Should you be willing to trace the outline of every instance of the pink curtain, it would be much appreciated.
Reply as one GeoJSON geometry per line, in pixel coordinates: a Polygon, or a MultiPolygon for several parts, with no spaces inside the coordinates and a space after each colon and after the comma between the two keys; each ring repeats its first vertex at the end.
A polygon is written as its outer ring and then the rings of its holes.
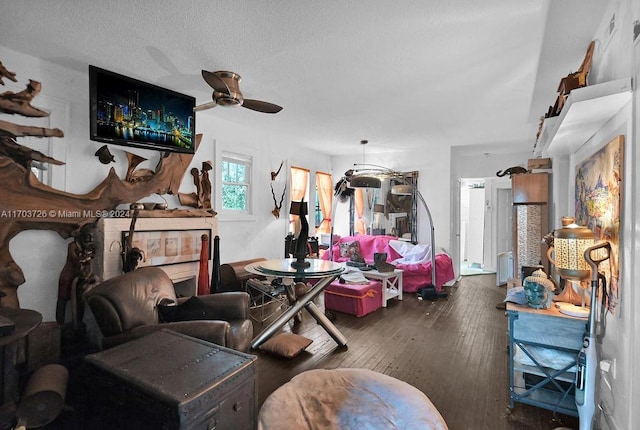
{"type": "Polygon", "coordinates": [[[366,230],[364,222],[362,218],[364,213],[364,194],[362,188],[356,188],[354,193],[355,207],[355,212],[356,218],[354,221],[354,232],[361,234],[366,234],[366,230]]]}
{"type": "Polygon", "coordinates": [[[329,233],[330,231],[332,220],[331,218],[333,191],[333,183],[331,174],[320,172],[316,172],[316,183],[318,192],[319,204],[323,217],[322,221],[316,230],[316,234],[323,233],[329,233]]]}

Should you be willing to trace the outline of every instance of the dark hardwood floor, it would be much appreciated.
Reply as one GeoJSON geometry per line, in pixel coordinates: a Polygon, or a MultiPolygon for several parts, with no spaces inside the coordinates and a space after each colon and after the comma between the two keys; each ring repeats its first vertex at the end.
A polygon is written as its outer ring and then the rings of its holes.
{"type": "MultiPolygon", "coordinates": [[[[405,294],[404,301],[390,300],[387,306],[361,318],[336,312],[335,324],[348,339],[348,348],[340,348],[309,314],[304,311],[303,322],[296,325],[290,323],[283,329],[311,338],[314,342],[298,357],[286,359],[256,350],[258,377],[258,401],[260,407],[270,393],[299,373],[313,368],[366,368],[403,380],[423,391],[438,409],[451,430],[500,430],[505,429],[550,430],[560,426],[577,428],[577,419],[527,405],[517,404],[513,410],[509,410],[509,390],[507,318],[504,311],[495,309],[495,305],[504,299],[505,287],[495,287],[495,274],[463,277],[456,285],[447,288],[450,297],[433,301],[420,301],[415,294],[405,294]]],[[[259,333],[265,326],[255,322],[255,334],[259,333]]]]}

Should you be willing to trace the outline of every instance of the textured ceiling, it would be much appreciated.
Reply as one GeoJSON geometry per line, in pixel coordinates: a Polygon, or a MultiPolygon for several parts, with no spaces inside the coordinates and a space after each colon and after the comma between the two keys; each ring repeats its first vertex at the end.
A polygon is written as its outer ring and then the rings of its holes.
{"type": "Polygon", "coordinates": [[[198,114],[198,119],[211,115],[233,122],[249,123],[269,133],[295,137],[295,142],[334,154],[361,153],[360,139],[369,139],[368,151],[425,148],[434,145],[493,147],[502,144],[522,150],[532,149],[539,118],[554,101],[559,78],[578,68],[607,2],[596,0],[482,0],[414,1],[392,2],[385,0],[353,1],[234,1],[200,0],[161,2],[154,0],[52,1],[24,0],[0,0],[0,45],[86,73],[89,63],[195,96],[199,104],[210,101],[210,87],[201,79],[200,70],[231,70],[241,74],[243,96],[275,103],[285,107],[278,115],[261,114],[249,110],[218,107],[198,114]]]}

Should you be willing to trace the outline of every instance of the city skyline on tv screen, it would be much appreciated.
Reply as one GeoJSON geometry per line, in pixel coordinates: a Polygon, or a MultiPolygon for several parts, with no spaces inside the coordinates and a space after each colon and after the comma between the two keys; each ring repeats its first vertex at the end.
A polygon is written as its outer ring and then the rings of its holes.
{"type": "Polygon", "coordinates": [[[128,144],[155,149],[163,149],[187,152],[194,152],[194,114],[195,98],[100,69],[94,68],[92,79],[92,116],[92,139],[119,144],[128,144]]]}

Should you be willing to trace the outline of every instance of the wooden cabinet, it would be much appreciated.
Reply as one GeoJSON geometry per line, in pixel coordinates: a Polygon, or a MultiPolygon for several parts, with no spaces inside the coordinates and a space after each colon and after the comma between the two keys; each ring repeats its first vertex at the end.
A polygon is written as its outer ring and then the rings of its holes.
{"type": "Polygon", "coordinates": [[[513,260],[514,268],[513,272],[516,277],[520,276],[522,266],[536,266],[541,264],[546,272],[548,270],[547,245],[541,240],[549,231],[548,209],[549,195],[549,174],[545,172],[537,173],[516,174],[512,178],[513,218],[513,260]]]}
{"type": "Polygon", "coordinates": [[[517,174],[512,177],[512,188],[513,204],[548,204],[549,177],[549,173],[529,173],[527,174],[517,174]]]}
{"type": "Polygon", "coordinates": [[[575,380],[577,357],[581,347],[586,325],[586,319],[570,317],[559,312],[554,306],[546,310],[539,310],[509,303],[507,307],[509,334],[510,408],[514,407],[516,402],[524,403],[570,415],[577,416],[577,409],[575,403],[575,380]]]}

